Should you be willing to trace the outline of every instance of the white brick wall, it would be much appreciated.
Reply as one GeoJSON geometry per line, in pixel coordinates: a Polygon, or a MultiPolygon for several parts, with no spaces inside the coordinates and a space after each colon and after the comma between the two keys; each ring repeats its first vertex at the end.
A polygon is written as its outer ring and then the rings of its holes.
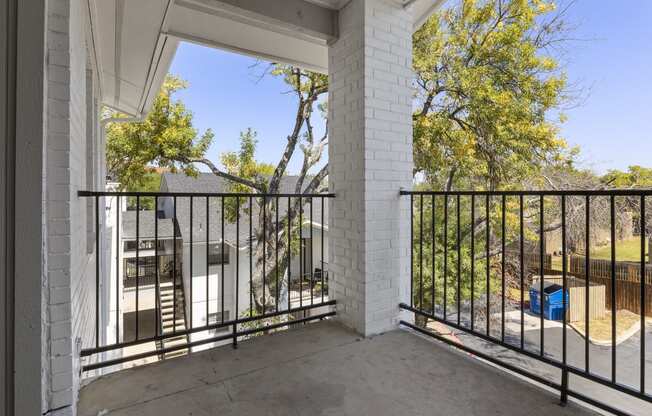
{"type": "MultiPolygon", "coordinates": [[[[45,366],[42,372],[44,387],[43,411],[49,414],[74,414],[80,377],[79,339],[87,346],[94,342],[94,287],[95,255],[87,252],[86,241],[89,226],[94,221],[87,221],[87,215],[94,215],[88,208],[85,201],[77,196],[77,191],[94,187],[87,176],[86,166],[90,162],[100,167],[104,158],[96,151],[95,162],[87,160],[86,146],[92,145],[88,138],[87,123],[97,123],[97,115],[87,108],[86,89],[87,58],[85,18],[82,0],[50,0],[48,4],[47,53],[47,143],[45,185],[47,219],[46,226],[46,254],[47,286],[43,289],[46,304],[44,320],[45,342],[43,348],[45,366]]],[[[99,140],[96,135],[90,140],[99,140]]]]}
{"type": "Polygon", "coordinates": [[[393,0],[352,0],[340,13],[340,38],[329,47],[330,126],[329,153],[329,185],[336,195],[330,215],[331,245],[329,267],[334,275],[334,286],[340,321],[365,335],[371,335],[395,328],[399,315],[398,302],[409,300],[409,206],[407,199],[398,197],[400,188],[409,188],[412,183],[412,124],[411,15],[393,0]]]}

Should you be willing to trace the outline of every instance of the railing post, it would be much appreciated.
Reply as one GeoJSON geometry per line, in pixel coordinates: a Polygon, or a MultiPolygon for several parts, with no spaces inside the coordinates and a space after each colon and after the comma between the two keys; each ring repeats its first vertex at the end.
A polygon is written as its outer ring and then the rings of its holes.
{"type": "Polygon", "coordinates": [[[560,399],[560,403],[563,407],[567,404],[568,400],[568,369],[565,367],[562,368],[561,379],[560,399]]]}
{"type": "Polygon", "coordinates": [[[237,323],[233,323],[232,326],[232,345],[233,349],[237,349],[238,348],[237,333],[237,323]]]}

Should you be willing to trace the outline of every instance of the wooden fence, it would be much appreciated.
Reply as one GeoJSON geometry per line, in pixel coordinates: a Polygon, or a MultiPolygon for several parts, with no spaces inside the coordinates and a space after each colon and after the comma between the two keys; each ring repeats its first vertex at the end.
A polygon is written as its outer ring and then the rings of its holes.
{"type": "MultiPolygon", "coordinates": [[[[616,279],[616,303],[617,309],[625,309],[638,314],[641,309],[641,274],[640,264],[629,262],[616,262],[616,267],[615,271],[616,279]]],[[[613,309],[611,303],[611,279],[612,265],[610,260],[594,259],[590,259],[590,274],[589,278],[590,282],[604,285],[606,289],[606,305],[608,309],[613,309]]],[[[586,269],[585,271],[586,259],[582,256],[572,255],[568,257],[570,261],[569,274],[582,278],[586,278],[586,269]]],[[[645,270],[646,294],[646,316],[652,316],[652,266],[647,265],[645,270]]]]}
{"type": "MultiPolygon", "coordinates": [[[[529,252],[524,252],[523,256],[524,270],[529,274],[539,274],[541,265],[540,257],[539,253],[529,252]]],[[[519,264],[520,260],[520,252],[517,250],[505,250],[507,260],[514,264],[519,264]]],[[[552,255],[548,254],[544,254],[544,273],[549,274],[552,270],[552,255]]]]}

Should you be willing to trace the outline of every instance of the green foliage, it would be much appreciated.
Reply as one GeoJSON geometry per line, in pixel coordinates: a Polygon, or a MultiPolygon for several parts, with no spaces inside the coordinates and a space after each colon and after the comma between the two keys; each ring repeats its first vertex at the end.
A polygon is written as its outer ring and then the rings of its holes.
{"type": "Polygon", "coordinates": [[[652,168],[647,168],[635,165],[629,167],[627,171],[623,172],[618,170],[611,170],[601,178],[601,182],[615,188],[639,188],[652,186],[652,168]]]}
{"type": "MultiPolygon", "coordinates": [[[[228,174],[254,182],[259,183],[262,189],[266,189],[266,179],[270,177],[273,173],[275,168],[273,165],[256,161],[255,156],[257,141],[257,133],[251,128],[240,133],[240,150],[237,152],[225,152],[220,155],[221,162],[228,174]]],[[[234,198],[228,198],[225,202],[225,213],[226,217],[229,222],[235,222],[236,218],[237,206],[243,207],[247,207],[248,202],[248,198],[239,198],[239,202],[234,198]]],[[[247,193],[251,192],[250,187],[240,183],[228,181],[225,192],[242,193],[247,193]]],[[[243,213],[248,214],[249,210],[246,208],[241,210],[241,216],[243,213]]]]}
{"type": "MultiPolygon", "coordinates": [[[[238,325],[238,331],[245,331],[258,329],[281,323],[283,322],[280,316],[275,316],[275,317],[259,319],[245,322],[238,325]]],[[[263,314],[255,309],[253,310],[248,310],[240,314],[239,319],[255,318],[263,314]]],[[[280,331],[284,329],[282,326],[281,328],[266,330],[267,331],[254,332],[251,334],[246,336],[245,339],[250,339],[255,337],[280,331]]]]}
{"type": "MultiPolygon", "coordinates": [[[[449,197],[446,202],[445,197],[416,196],[413,200],[413,210],[414,216],[412,232],[413,248],[412,259],[414,304],[420,306],[423,295],[423,309],[431,310],[434,290],[435,303],[440,309],[444,304],[444,297],[449,311],[455,309],[459,276],[460,302],[468,301],[471,297],[473,286],[474,300],[482,299],[487,289],[487,261],[489,267],[489,290],[492,297],[500,288],[500,256],[490,255],[487,260],[486,251],[494,249],[494,239],[501,239],[502,207],[500,199],[489,201],[492,235],[488,244],[484,233],[476,233],[475,237],[469,232],[471,228],[471,197],[449,197]],[[473,266],[473,279],[471,279],[472,253],[476,256],[473,266]],[[471,248],[471,238],[475,239],[471,248]]],[[[518,201],[506,199],[505,234],[506,241],[515,241],[518,237],[518,218],[508,207],[518,206],[518,201]]],[[[484,218],[486,203],[485,198],[475,198],[475,219],[484,218]]]]}
{"type": "Polygon", "coordinates": [[[566,98],[564,92],[566,77],[552,57],[546,54],[547,47],[564,27],[560,23],[543,24],[542,19],[555,9],[554,2],[541,0],[462,0],[460,4],[437,12],[413,36],[413,65],[416,75],[418,109],[414,115],[414,145],[416,170],[424,173],[433,186],[441,188],[452,178],[455,186],[479,189],[505,188],[536,172],[547,162],[562,159],[566,142],[558,136],[557,125],[546,118],[550,110],[559,108],[566,98]]]}
{"type": "MultiPolygon", "coordinates": [[[[156,192],[160,191],[161,174],[151,169],[145,172],[138,183],[131,183],[131,186],[126,188],[127,191],[138,192],[156,192]]],[[[148,210],[154,210],[154,197],[141,197],[139,204],[141,209],[148,210]]],[[[128,209],[136,209],[137,205],[136,197],[130,197],[127,202],[128,204],[128,209]]]]}
{"type": "Polygon", "coordinates": [[[313,72],[301,71],[292,66],[279,64],[275,64],[270,72],[274,76],[283,77],[285,83],[291,87],[293,91],[299,92],[310,95],[314,92],[326,91],[328,84],[328,79],[327,75],[313,72]]]}
{"type": "MultiPolygon", "coordinates": [[[[209,129],[200,136],[192,123],[192,114],[181,101],[175,101],[172,97],[175,92],[187,88],[187,83],[178,77],[171,75],[167,76],[148,116],[142,122],[112,123],[107,124],[107,164],[109,172],[113,174],[124,189],[137,189],[147,182],[146,174],[151,165],[170,169],[174,172],[180,170],[189,175],[197,175],[197,170],[192,161],[203,157],[213,139],[213,132],[209,129]]],[[[124,117],[124,115],[114,114],[115,117],[124,117]]]]}

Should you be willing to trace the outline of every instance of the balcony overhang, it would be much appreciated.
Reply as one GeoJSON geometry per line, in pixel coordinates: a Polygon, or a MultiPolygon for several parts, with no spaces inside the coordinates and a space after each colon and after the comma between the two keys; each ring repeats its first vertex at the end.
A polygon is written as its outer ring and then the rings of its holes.
{"type": "MultiPolygon", "coordinates": [[[[91,28],[90,35],[94,50],[93,58],[99,71],[103,104],[136,117],[142,117],[148,112],[169,68],[180,41],[187,41],[274,61],[286,63],[325,73],[328,65],[328,44],[338,37],[338,12],[350,0],[87,0],[91,28]]],[[[419,26],[444,0],[393,0],[413,10],[415,30],[419,26]]]]}

